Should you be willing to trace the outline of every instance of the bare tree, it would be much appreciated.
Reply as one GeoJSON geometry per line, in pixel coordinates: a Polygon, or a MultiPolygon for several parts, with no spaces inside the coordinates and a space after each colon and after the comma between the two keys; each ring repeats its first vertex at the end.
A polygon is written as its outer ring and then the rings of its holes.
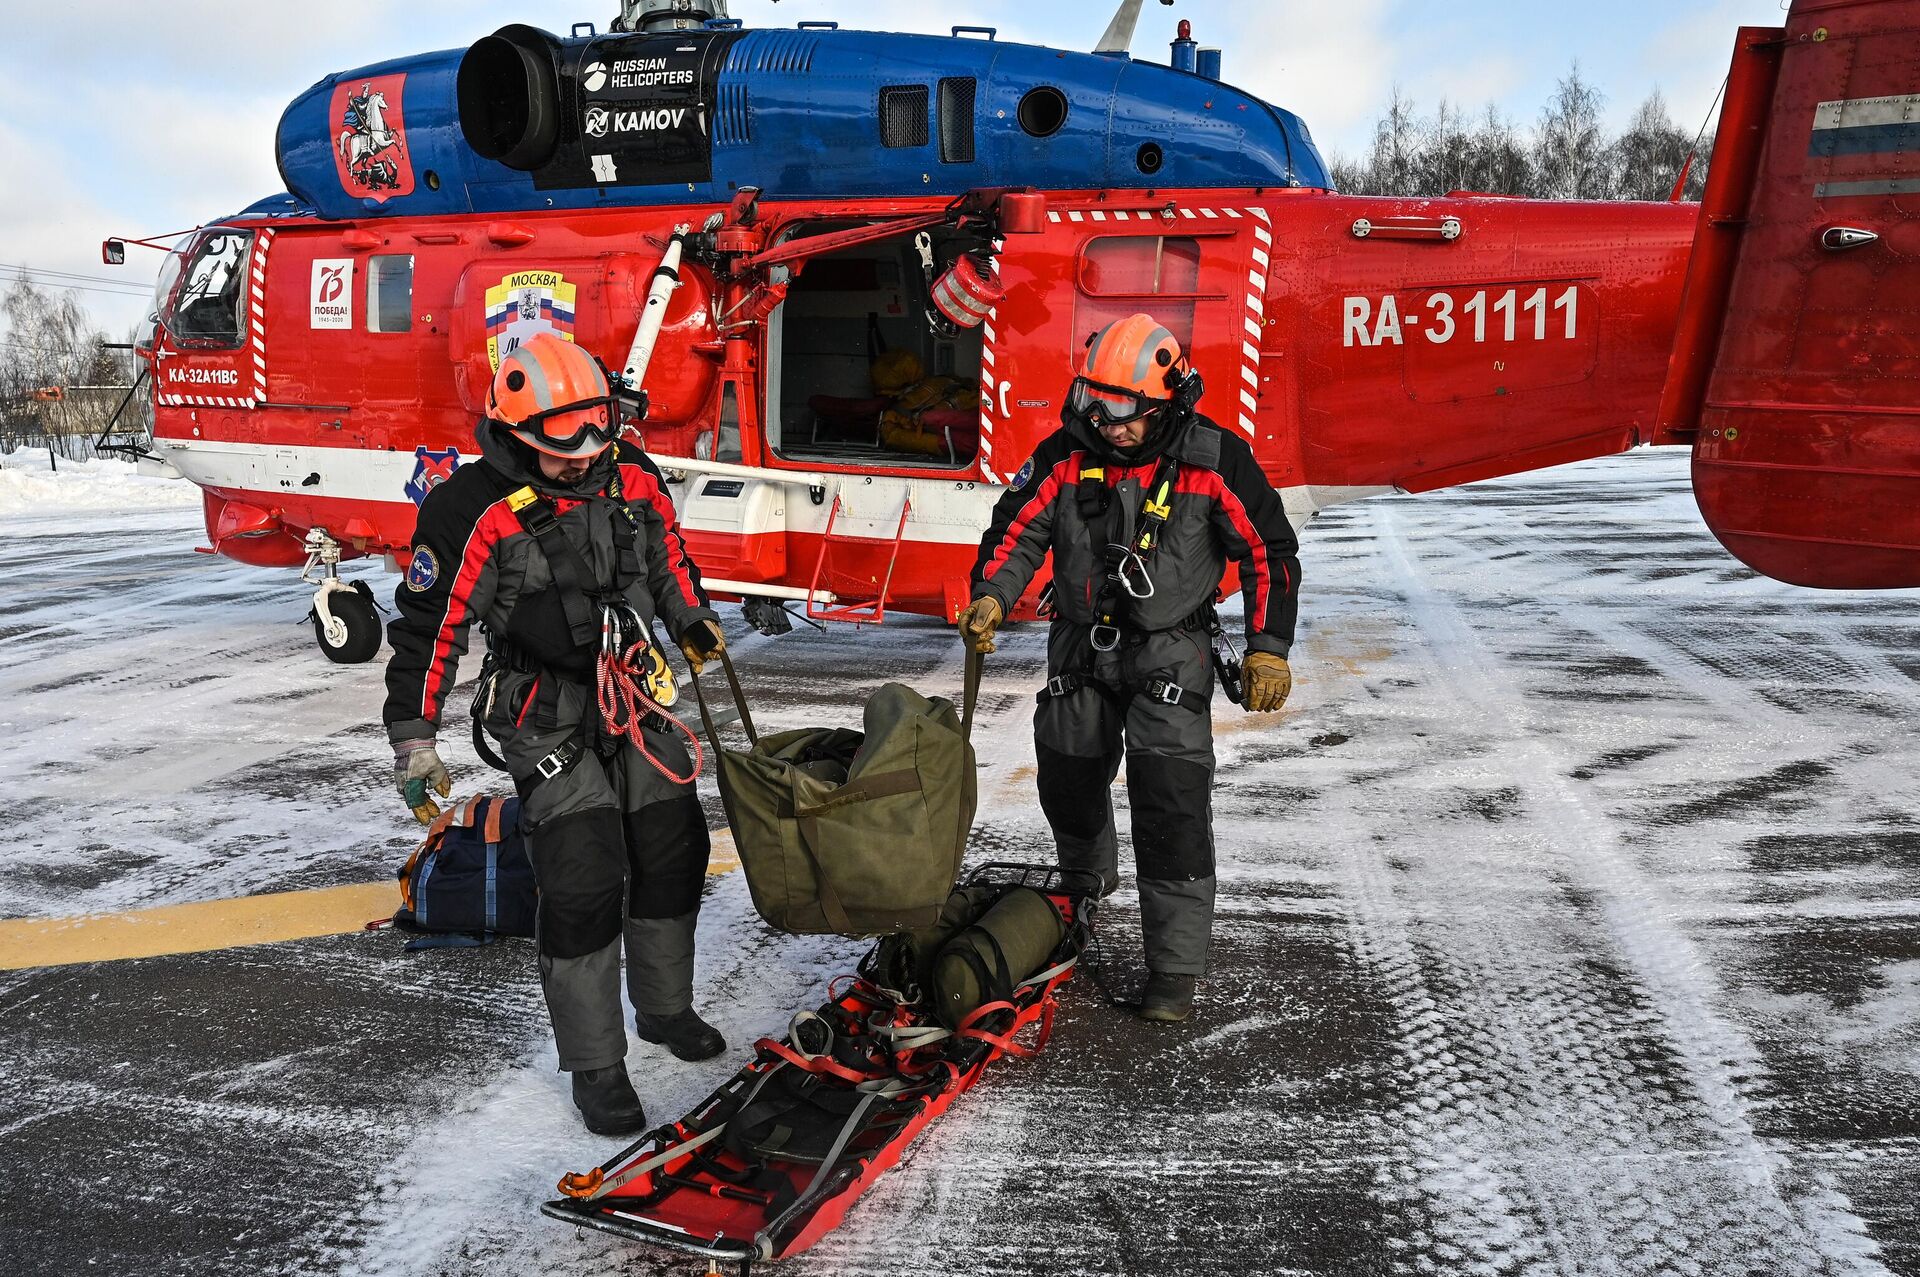
{"type": "MultiPolygon", "coordinates": [[[[92,455],[91,443],[109,421],[135,376],[136,362],[130,351],[116,350],[71,291],[44,288],[24,273],[8,282],[0,299],[0,427],[0,445],[45,447],[71,460],[92,455]],[[46,393],[58,389],[59,398],[45,398],[46,393]]],[[[151,409],[136,396],[119,424],[125,429],[144,429],[151,409]]]]}
{"type": "Polygon", "coordinates": [[[1554,97],[1542,111],[1534,136],[1533,155],[1539,193],[1553,199],[1605,199],[1613,196],[1608,143],[1600,117],[1605,95],[1583,79],[1576,60],[1565,78],[1559,80],[1554,97]]]}
{"type": "Polygon", "coordinates": [[[1413,102],[1396,83],[1393,88],[1388,106],[1378,122],[1366,165],[1367,171],[1365,184],[1370,193],[1413,190],[1416,156],[1421,143],[1420,128],[1413,102]]]}
{"type": "Polygon", "coordinates": [[[1488,103],[1480,120],[1469,139],[1469,179],[1465,184],[1468,189],[1495,194],[1518,195],[1532,194],[1535,189],[1534,175],[1525,144],[1511,121],[1501,114],[1494,104],[1488,103]]]}
{"type": "Polygon", "coordinates": [[[1411,193],[1438,196],[1451,191],[1470,188],[1472,142],[1462,111],[1455,105],[1443,99],[1438,105],[1433,116],[1421,123],[1418,130],[1420,145],[1414,159],[1411,193]]]}
{"type": "MultiPolygon", "coordinates": [[[[1491,103],[1471,121],[1457,106],[1443,100],[1430,117],[1420,117],[1398,86],[1376,125],[1368,154],[1360,161],[1334,154],[1328,164],[1335,188],[1349,193],[1375,195],[1440,195],[1457,189],[1535,198],[1666,200],[1691,148],[1657,90],[1640,106],[1624,134],[1611,138],[1599,118],[1605,95],[1584,79],[1576,62],[1527,137],[1491,103]]],[[[1688,174],[1684,198],[1699,198],[1712,149],[1709,134],[1688,174]]]]}
{"type": "MultiPolygon", "coordinates": [[[[1671,118],[1662,94],[1656,88],[1636,111],[1626,131],[1613,143],[1611,161],[1617,192],[1620,198],[1657,201],[1667,199],[1692,147],[1692,140],[1671,118]]],[[[1695,178],[1689,173],[1689,187],[1695,178]]]]}

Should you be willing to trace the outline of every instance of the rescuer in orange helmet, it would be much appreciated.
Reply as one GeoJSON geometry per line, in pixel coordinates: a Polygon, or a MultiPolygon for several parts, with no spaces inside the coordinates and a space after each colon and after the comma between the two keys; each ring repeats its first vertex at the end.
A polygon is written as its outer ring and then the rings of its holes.
{"type": "Polygon", "coordinates": [[[1213,766],[1211,707],[1217,665],[1234,695],[1235,661],[1214,613],[1214,598],[1229,556],[1238,562],[1245,607],[1244,707],[1257,713],[1279,710],[1292,687],[1287,657],[1293,636],[1299,575],[1295,532],[1244,435],[1223,429],[1195,411],[1203,388],[1172,332],[1148,315],[1135,313],[1093,334],[1065,398],[1061,426],[1018,471],[996,507],[974,571],[971,605],[958,617],[963,639],[974,652],[993,652],[995,632],[1051,553],[1053,563],[1048,678],[1035,719],[1039,794],[1064,866],[1099,872],[1107,891],[1117,883],[1117,841],[1109,789],[1125,754],[1149,980],[1139,1009],[1143,1019],[1173,1021],[1190,1015],[1196,977],[1205,972],[1216,889],[1210,795],[1213,766]]]}
{"type": "Polygon", "coordinates": [[[645,1114],[623,1064],[627,1049],[620,992],[621,948],[639,1035],[685,1059],[705,1059],[724,1050],[723,1038],[692,1009],[694,929],[709,853],[707,825],[692,784],[692,761],[669,719],[655,710],[629,718],[630,732],[610,731],[595,693],[610,637],[645,666],[637,676],[665,696],[651,642],[654,620],[662,620],[693,669],[723,649],[721,631],[686,549],[660,472],[638,446],[617,442],[621,417],[606,374],[591,354],[555,334],[542,333],[504,355],[488,391],[486,419],[476,428],[482,456],[427,493],[421,505],[409,570],[396,595],[384,717],[395,751],[397,788],[418,819],[429,822],[452,787],[434,738],[472,622],[479,621],[490,647],[473,704],[476,726],[497,741],[522,803],[521,821],[539,888],[536,941],[540,974],[563,1069],[589,1129],[601,1134],[630,1134],[645,1128],[645,1114]]]}

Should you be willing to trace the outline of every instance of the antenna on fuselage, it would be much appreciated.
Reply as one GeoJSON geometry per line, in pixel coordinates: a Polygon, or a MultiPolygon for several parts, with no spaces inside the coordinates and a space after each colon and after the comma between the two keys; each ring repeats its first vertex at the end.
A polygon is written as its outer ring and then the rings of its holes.
{"type": "MultiPolygon", "coordinates": [[[[1119,8],[1093,52],[1097,54],[1127,54],[1132,43],[1144,0],[1122,0],[1119,8]]],[[[1171,6],[1175,0],[1159,0],[1164,5],[1171,6]]]]}
{"type": "Polygon", "coordinates": [[[711,19],[729,19],[727,0],[622,0],[621,13],[609,27],[615,32],[656,32],[700,29],[711,19]]]}

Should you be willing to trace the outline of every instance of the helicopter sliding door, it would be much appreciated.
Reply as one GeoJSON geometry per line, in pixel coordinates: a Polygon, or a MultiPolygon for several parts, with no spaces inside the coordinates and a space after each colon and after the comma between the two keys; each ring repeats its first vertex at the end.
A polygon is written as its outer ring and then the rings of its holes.
{"type": "Polygon", "coordinates": [[[1146,197],[1133,193],[1121,200],[1052,201],[1042,232],[1007,236],[1001,258],[1001,281],[1009,295],[988,327],[982,404],[983,474],[1006,482],[1043,438],[1059,428],[1061,401],[1088,338],[1108,323],[1136,312],[1149,313],[1176,336],[1207,384],[1198,408],[1216,422],[1253,440],[1259,413],[1258,347],[1264,279],[1259,276],[1272,236],[1260,212],[1242,205],[1227,206],[1213,193],[1188,199],[1146,197]]]}

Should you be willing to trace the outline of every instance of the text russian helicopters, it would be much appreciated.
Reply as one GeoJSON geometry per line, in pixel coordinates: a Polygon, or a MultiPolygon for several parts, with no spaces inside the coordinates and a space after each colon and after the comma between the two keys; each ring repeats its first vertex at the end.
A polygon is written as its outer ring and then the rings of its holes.
{"type": "Polygon", "coordinates": [[[742,26],[719,0],[631,0],[608,32],[508,27],[472,45],[332,75],[293,101],[278,129],[286,192],[199,229],[170,254],[148,352],[155,406],[152,453],[204,488],[211,549],[240,561],[319,571],[315,629],[335,660],[370,658],[380,637],[371,598],[336,579],[340,558],[382,554],[404,565],[417,502],[474,451],[472,428],[499,353],[543,330],[577,340],[644,389],[644,443],[668,472],[689,545],[713,590],[774,627],[791,601],[816,618],[879,621],[889,609],[954,616],[990,505],[1058,415],[1074,352],[1106,320],[1149,309],[1175,332],[1207,379],[1200,410],[1246,435],[1297,522],[1332,504],[1396,490],[1418,491],[1655,444],[1691,444],[1700,509],[1726,547],[1760,572],[1807,586],[1920,585],[1920,329],[1909,200],[1920,182],[1920,0],[1797,0],[1784,28],[1740,30],[1703,203],[1577,203],[1459,193],[1435,200],[1339,196],[1299,118],[1229,86],[1183,24],[1168,66],[1127,57],[1142,2],[1127,0],[1092,54],[1001,42],[990,29],[955,27],[950,37],[742,26]]]}

